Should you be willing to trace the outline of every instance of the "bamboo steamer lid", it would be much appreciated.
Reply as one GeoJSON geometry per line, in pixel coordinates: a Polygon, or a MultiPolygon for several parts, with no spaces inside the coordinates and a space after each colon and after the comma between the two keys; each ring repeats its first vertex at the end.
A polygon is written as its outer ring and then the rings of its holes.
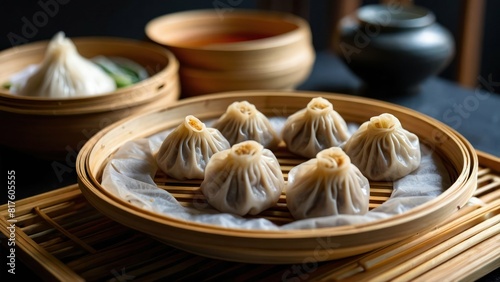
{"type": "MultiPolygon", "coordinates": [[[[10,133],[1,140],[0,145],[31,153],[44,158],[57,159],[66,157],[69,149],[77,152],[94,133],[110,124],[133,114],[150,110],[159,107],[164,107],[179,99],[180,91],[178,69],[179,65],[177,60],[171,52],[155,44],[129,39],[101,37],[72,38],[80,54],[84,57],[91,58],[99,55],[124,57],[132,60],[142,65],[150,74],[149,78],[136,84],[122,88],[110,93],[84,97],[58,98],[15,96],[5,89],[0,90],[0,126],[0,130],[10,133]]],[[[40,63],[43,59],[48,41],[30,43],[0,52],[0,82],[8,81],[13,74],[22,70],[29,65],[40,63]]]]}
{"type": "MultiPolygon", "coordinates": [[[[197,254],[214,258],[251,263],[301,263],[307,260],[320,261],[335,259],[360,254],[387,245],[428,229],[443,221],[468,201],[475,189],[477,183],[478,159],[470,143],[451,128],[427,116],[406,108],[375,100],[336,94],[316,92],[267,91],[242,91],[217,94],[183,100],[169,107],[130,117],[96,134],[82,149],[78,157],[76,166],[81,190],[90,203],[102,213],[120,223],[151,235],[168,244],[197,254]],[[331,101],[337,110],[347,121],[360,123],[376,115],[387,112],[395,115],[408,130],[418,135],[421,141],[442,157],[453,184],[436,198],[401,214],[372,222],[354,225],[303,230],[272,231],[233,229],[186,221],[144,210],[116,197],[100,185],[103,169],[115,151],[128,141],[148,136],[177,126],[189,114],[196,113],[199,119],[217,118],[224,113],[228,105],[235,101],[247,100],[268,116],[274,115],[287,116],[303,108],[313,97],[321,96],[331,101]]],[[[177,195],[190,199],[188,195],[177,195]]],[[[169,189],[168,185],[161,188],[169,189]]]]}

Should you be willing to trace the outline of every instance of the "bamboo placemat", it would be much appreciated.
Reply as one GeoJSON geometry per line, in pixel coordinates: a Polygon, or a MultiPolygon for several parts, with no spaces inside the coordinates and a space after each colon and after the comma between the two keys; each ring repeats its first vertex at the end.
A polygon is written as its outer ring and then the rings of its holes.
{"type": "MultiPolygon", "coordinates": [[[[472,280],[483,276],[500,266],[500,241],[500,159],[478,151],[480,164],[478,188],[469,204],[459,210],[444,222],[428,231],[391,245],[362,255],[334,261],[316,262],[312,259],[293,265],[263,265],[229,262],[197,256],[161,243],[144,234],[121,225],[103,216],[87,203],[76,184],[25,199],[16,202],[16,255],[45,280],[74,281],[119,281],[132,280],[149,281],[163,279],[170,281],[179,280],[193,281],[208,280],[226,281],[253,280],[317,281],[321,280],[336,281],[386,280],[405,281],[430,281],[472,280]]],[[[8,237],[9,214],[6,204],[0,207],[0,224],[2,233],[8,237]]]]}

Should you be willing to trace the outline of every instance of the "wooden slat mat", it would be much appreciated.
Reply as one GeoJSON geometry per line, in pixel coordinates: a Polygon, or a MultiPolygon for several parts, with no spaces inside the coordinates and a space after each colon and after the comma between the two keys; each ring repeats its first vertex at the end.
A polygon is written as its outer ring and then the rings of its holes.
{"type": "MultiPolygon", "coordinates": [[[[16,253],[25,263],[43,278],[47,280],[74,281],[124,281],[128,280],[151,281],[160,279],[166,281],[227,281],[249,281],[319,281],[357,281],[373,279],[380,281],[390,280],[443,281],[479,278],[500,266],[500,241],[500,160],[483,153],[479,153],[481,167],[479,173],[479,186],[469,204],[458,211],[447,220],[431,230],[386,247],[358,256],[327,262],[316,262],[314,258],[295,265],[260,265],[229,262],[197,256],[163,244],[138,231],[132,230],[108,219],[88,204],[76,185],[70,186],[22,200],[16,202],[16,253]]],[[[6,204],[0,207],[1,232],[8,237],[9,213],[6,204]]]]}

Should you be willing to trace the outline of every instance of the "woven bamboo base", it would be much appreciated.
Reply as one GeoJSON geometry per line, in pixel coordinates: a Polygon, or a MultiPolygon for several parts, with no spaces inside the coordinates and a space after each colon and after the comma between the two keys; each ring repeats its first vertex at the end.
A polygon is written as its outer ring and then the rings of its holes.
{"type": "MultiPolygon", "coordinates": [[[[301,264],[287,265],[261,265],[222,261],[194,255],[163,244],[148,236],[112,221],[95,210],[83,197],[77,185],[73,185],[16,202],[16,254],[43,279],[65,281],[122,281],[127,280],[148,281],[160,279],[166,281],[183,280],[187,281],[214,280],[218,281],[263,280],[273,281],[290,279],[315,281],[322,280],[357,281],[371,279],[385,281],[391,279],[403,281],[413,281],[473,280],[484,275],[500,266],[500,252],[491,250],[500,250],[500,159],[478,152],[481,167],[479,171],[478,188],[473,196],[479,199],[462,208],[445,221],[429,231],[363,255],[325,262],[305,261],[301,264]]],[[[9,216],[6,204],[0,207],[0,230],[6,237],[10,236],[7,229],[9,216]]]]}

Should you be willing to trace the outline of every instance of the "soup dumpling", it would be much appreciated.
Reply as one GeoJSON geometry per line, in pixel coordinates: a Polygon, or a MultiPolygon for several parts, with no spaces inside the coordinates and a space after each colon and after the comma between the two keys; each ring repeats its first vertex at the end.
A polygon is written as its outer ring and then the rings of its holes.
{"type": "Polygon", "coordinates": [[[58,32],[49,43],[42,62],[23,84],[18,87],[11,90],[17,94],[23,96],[31,96],[57,98],[80,97],[112,92],[116,89],[116,85],[113,79],[108,75],[98,66],[91,61],[80,55],[75,45],[63,32],[58,32]]]}
{"type": "Polygon", "coordinates": [[[178,180],[193,179],[203,179],[205,168],[211,156],[220,151],[230,148],[230,144],[220,132],[216,129],[206,127],[204,123],[192,115],[188,115],[181,124],[170,133],[165,139],[155,156],[158,167],[168,175],[178,180]]]}
{"type": "Polygon", "coordinates": [[[277,132],[275,131],[267,117],[262,113],[252,104],[247,101],[242,101],[240,102],[234,102],[230,105],[228,107],[226,111],[212,126],[220,131],[224,135],[231,145],[234,145],[241,142],[249,140],[254,140],[261,144],[266,148],[275,148],[281,140],[277,132]]]}
{"type": "Polygon", "coordinates": [[[347,125],[344,119],[333,109],[333,105],[327,100],[321,97],[317,97],[312,99],[305,108],[288,117],[283,128],[283,138],[289,151],[293,153],[307,158],[311,158],[315,157],[317,153],[324,149],[339,146],[345,142],[349,137],[349,133],[347,125]]]}
{"type": "Polygon", "coordinates": [[[256,141],[250,140],[233,145],[230,149],[219,152],[213,155],[208,164],[205,171],[205,177],[200,187],[209,204],[221,212],[227,212],[243,216],[247,214],[255,215],[275,205],[278,201],[285,184],[283,175],[278,161],[270,149],[266,149],[256,141]]]}
{"type": "Polygon", "coordinates": [[[316,157],[291,169],[288,175],[288,182],[286,188],[286,200],[288,209],[295,219],[301,219],[344,214],[355,215],[362,215],[368,212],[369,202],[369,182],[367,178],[363,176],[357,167],[352,164],[349,158],[341,148],[337,147],[331,147],[318,153],[316,157]]]}
{"type": "Polygon", "coordinates": [[[346,143],[344,149],[354,163],[368,179],[375,181],[392,181],[404,177],[419,167],[421,158],[419,140],[418,136],[404,129],[398,119],[392,114],[385,113],[378,116],[373,117],[368,121],[362,124],[346,143]]]}

